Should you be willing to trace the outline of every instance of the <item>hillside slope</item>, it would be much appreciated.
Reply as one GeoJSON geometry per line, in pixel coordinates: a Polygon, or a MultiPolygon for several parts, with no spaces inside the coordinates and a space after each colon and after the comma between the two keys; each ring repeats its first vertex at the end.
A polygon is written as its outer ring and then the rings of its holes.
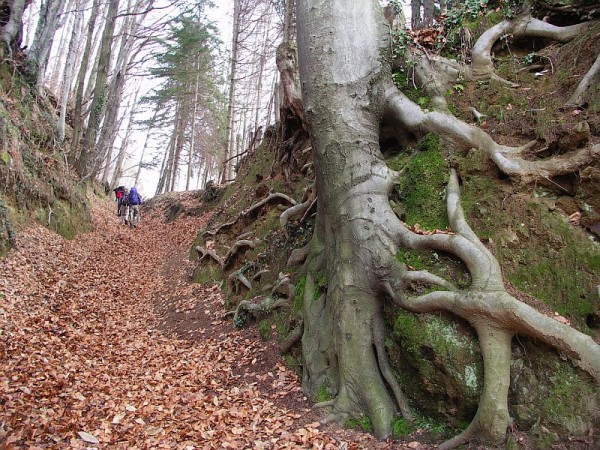
{"type": "MultiPolygon", "coordinates": [[[[399,151],[397,141],[381,142],[390,166],[404,175],[390,196],[396,215],[415,230],[445,230],[448,226],[444,199],[449,168],[456,168],[461,181],[462,201],[469,224],[502,264],[506,288],[512,295],[558,321],[566,322],[600,342],[600,248],[598,243],[600,212],[600,164],[596,162],[571,175],[557,176],[532,184],[511,180],[494,165],[485,152],[474,149],[464,155],[450,155],[439,137],[429,135],[399,151]]],[[[290,366],[302,369],[299,327],[302,323],[300,309],[306,280],[301,269],[302,249],[311,238],[316,207],[311,186],[314,179],[310,141],[296,117],[268,131],[259,149],[240,162],[237,181],[214,192],[214,216],[201,232],[189,255],[199,263],[192,276],[200,283],[220,282],[235,326],[256,325],[264,339],[277,338],[290,366]]],[[[530,40],[494,50],[495,65],[499,78],[517,80],[520,86],[509,86],[496,80],[459,82],[444,95],[454,115],[487,131],[499,143],[512,146],[536,138],[545,144],[528,155],[531,160],[566,154],[584,144],[600,143],[599,89],[596,83],[587,89],[584,101],[573,107],[564,106],[600,51],[597,26],[568,44],[545,46],[530,40]],[[482,115],[475,119],[473,110],[482,115]]],[[[466,323],[448,314],[413,314],[386,306],[387,335],[386,348],[398,379],[421,419],[407,431],[439,422],[447,424],[439,436],[449,436],[464,427],[476,410],[482,382],[482,361],[473,331],[466,323]]],[[[510,413],[516,430],[526,431],[534,448],[543,448],[574,440],[597,439],[599,391],[588,375],[565,361],[556,351],[519,336],[513,341],[511,370],[510,413]]],[[[461,261],[445,253],[408,251],[398,255],[410,268],[427,270],[452,280],[460,287],[469,285],[469,275],[461,261]]],[[[412,82],[409,71],[398,70],[393,77],[405,94],[426,109],[431,99],[412,82]]],[[[489,16],[471,23],[474,38],[493,24],[489,16]]],[[[327,290],[327,276],[315,279],[317,293],[327,290]]],[[[330,398],[326,390],[314,394],[315,403],[330,398]]],[[[357,417],[348,424],[362,423],[357,417]]]]}
{"type": "Polygon", "coordinates": [[[0,63],[0,255],[4,254],[14,244],[16,235],[22,227],[34,222],[44,225],[65,237],[71,238],[81,231],[91,230],[91,217],[88,205],[86,188],[77,184],[78,178],[70,171],[65,161],[65,152],[71,142],[60,143],[56,127],[58,115],[51,97],[41,97],[7,61],[0,63]]]}

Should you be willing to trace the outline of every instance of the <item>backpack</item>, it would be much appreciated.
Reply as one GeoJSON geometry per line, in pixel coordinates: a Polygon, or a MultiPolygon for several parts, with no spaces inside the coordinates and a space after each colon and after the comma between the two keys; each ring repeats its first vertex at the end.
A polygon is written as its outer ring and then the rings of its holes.
{"type": "Polygon", "coordinates": [[[130,190],[127,200],[130,205],[137,205],[141,204],[141,200],[136,188],[132,187],[130,190]]]}
{"type": "Polygon", "coordinates": [[[124,190],[125,190],[124,186],[120,186],[114,189],[115,193],[116,199],[121,199],[124,195],[124,190]]]}

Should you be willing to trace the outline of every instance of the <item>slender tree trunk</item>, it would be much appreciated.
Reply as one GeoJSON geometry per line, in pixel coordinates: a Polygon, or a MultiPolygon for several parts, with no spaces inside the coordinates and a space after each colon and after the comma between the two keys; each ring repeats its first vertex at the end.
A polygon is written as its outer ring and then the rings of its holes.
{"type": "MultiPolygon", "coordinates": [[[[40,83],[46,82],[49,91],[57,94],[62,91],[60,84],[64,78],[66,69],[65,65],[69,47],[71,40],[70,38],[74,32],[75,18],[71,21],[70,16],[65,14],[63,19],[67,29],[70,22],[72,22],[70,33],[65,31],[61,34],[59,43],[55,53],[54,60],[50,69],[49,64],[50,60],[48,57],[48,62],[46,65],[45,71],[41,73],[42,79],[40,83]]],[[[75,10],[74,14],[77,14],[77,5],[71,5],[75,10]]],[[[47,55],[50,56],[50,51],[47,55]]],[[[77,0],[73,0],[72,1],[77,2],[77,0]]]]}
{"type": "Polygon", "coordinates": [[[435,5],[433,0],[422,0],[424,9],[423,16],[423,28],[427,28],[432,26],[434,21],[435,5]]]}
{"type": "Polygon", "coordinates": [[[200,83],[200,58],[197,54],[196,77],[195,81],[193,103],[193,109],[191,119],[191,131],[188,166],[185,191],[188,191],[190,187],[190,181],[192,177],[193,164],[195,153],[196,129],[196,123],[197,119],[196,117],[198,109],[198,98],[200,83]]]}
{"type": "Polygon", "coordinates": [[[266,61],[266,55],[268,44],[269,46],[268,28],[269,27],[265,26],[263,36],[263,46],[259,61],[258,74],[256,92],[255,115],[253,129],[256,130],[259,125],[259,119],[261,107],[262,96],[261,96],[263,85],[263,77],[264,69],[266,61]]]}
{"type": "Polygon", "coordinates": [[[234,119],[235,103],[237,68],[239,44],[240,24],[240,17],[241,11],[240,0],[234,0],[233,32],[232,37],[232,56],[230,73],[229,78],[229,85],[227,119],[227,143],[223,166],[221,184],[230,179],[231,173],[231,163],[226,162],[234,155],[233,139],[234,137],[234,119]]]}
{"type": "Polygon", "coordinates": [[[77,163],[77,167],[80,174],[84,174],[93,169],[92,165],[95,155],[95,145],[102,112],[106,99],[106,84],[110,62],[111,54],[111,48],[119,2],[119,0],[110,0],[105,27],[103,33],[101,44],[94,90],[87,127],[83,137],[82,153],[77,163]]]}
{"type": "Polygon", "coordinates": [[[91,54],[93,39],[95,24],[97,19],[100,0],[93,0],[92,8],[88,26],[85,46],[77,79],[75,98],[73,133],[69,162],[74,165],[80,157],[80,147],[79,143],[84,122],[83,115],[83,100],[85,81],[86,76],[91,54]]]}
{"type": "MultiPolygon", "coordinates": [[[[138,167],[134,181],[134,185],[137,185],[140,177],[143,166],[143,161],[148,145],[150,141],[150,136],[152,132],[152,124],[148,130],[144,143],[141,154],[139,162],[138,167]]],[[[158,102],[154,111],[153,116],[150,123],[153,124],[155,123],[160,107],[158,102]]]]}
{"type": "Polygon", "coordinates": [[[56,30],[62,25],[60,15],[62,14],[66,0],[46,0],[42,2],[39,19],[34,38],[26,58],[25,63],[27,70],[40,88],[56,30]]]}
{"type": "Polygon", "coordinates": [[[111,190],[116,187],[118,182],[123,174],[123,164],[127,155],[127,150],[130,140],[131,134],[133,129],[135,110],[135,104],[138,99],[134,99],[132,107],[129,115],[129,119],[126,133],[124,138],[121,143],[115,166],[115,169],[113,173],[113,177],[110,186],[111,190]]]}
{"type": "Polygon", "coordinates": [[[174,133],[171,137],[169,144],[163,156],[160,173],[159,179],[155,193],[156,196],[162,193],[166,182],[166,176],[168,169],[167,170],[168,163],[168,159],[169,159],[174,138],[174,133]]]}
{"type": "Polygon", "coordinates": [[[422,28],[422,24],[421,9],[422,0],[411,0],[411,29],[416,30],[422,28]]]}
{"type": "Polygon", "coordinates": [[[76,58],[75,55],[80,37],[81,27],[83,19],[83,6],[84,4],[77,0],[74,5],[76,9],[74,23],[68,50],[66,64],[62,86],[60,110],[58,128],[60,141],[63,142],[65,139],[65,131],[66,115],[72,79],[74,72],[74,68],[73,63],[76,58]]]}

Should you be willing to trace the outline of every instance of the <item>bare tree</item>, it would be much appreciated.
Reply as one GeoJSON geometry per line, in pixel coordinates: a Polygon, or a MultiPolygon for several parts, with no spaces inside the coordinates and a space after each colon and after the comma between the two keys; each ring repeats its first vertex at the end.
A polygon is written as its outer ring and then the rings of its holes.
{"type": "Polygon", "coordinates": [[[63,24],[63,19],[62,14],[67,0],[43,0],[37,26],[33,41],[27,55],[25,62],[28,73],[32,76],[36,83],[41,87],[41,82],[47,64],[56,30],[63,24]]]}
{"type": "Polygon", "coordinates": [[[80,174],[88,174],[93,168],[93,163],[95,156],[94,150],[102,112],[106,99],[107,82],[115,24],[119,5],[119,0],[110,0],[100,48],[98,67],[96,74],[94,92],[91,104],[88,125],[83,136],[83,142],[80,155],[76,164],[80,174]]]}

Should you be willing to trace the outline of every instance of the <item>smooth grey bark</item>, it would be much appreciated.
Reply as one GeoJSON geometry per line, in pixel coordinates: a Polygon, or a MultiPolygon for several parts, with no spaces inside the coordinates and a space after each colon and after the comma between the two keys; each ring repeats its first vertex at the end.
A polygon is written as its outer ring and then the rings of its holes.
{"type": "Polygon", "coordinates": [[[594,79],[597,78],[600,71],[600,53],[594,63],[590,69],[582,79],[574,92],[567,102],[567,106],[579,106],[585,93],[594,79]]]}
{"type": "Polygon", "coordinates": [[[516,334],[529,336],[553,346],[600,382],[600,347],[589,337],[540,313],[509,295],[504,287],[500,265],[492,253],[482,244],[466,222],[460,201],[458,177],[453,170],[447,189],[447,210],[453,233],[416,234],[399,220],[391,208],[388,195],[398,174],[387,168],[379,147],[379,129],[384,119],[401,130],[416,134],[432,131],[455,148],[484,148],[500,169],[513,176],[532,179],[573,170],[599,157],[600,148],[598,144],[564,158],[559,157],[541,161],[526,161],[520,153],[527,147],[515,148],[499,145],[486,133],[448,114],[424,111],[405,97],[392,85],[385,23],[377,1],[298,0],[298,49],[305,116],[310,128],[315,162],[318,209],[314,234],[304,267],[307,274],[303,307],[303,388],[311,396],[325,386],[334,398],[317,406],[331,410],[324,421],[341,420],[348,416],[365,414],[370,418],[377,438],[385,438],[390,435],[392,418],[398,409],[408,418],[410,414],[398,385],[389,370],[381,333],[381,303],[386,296],[401,308],[418,313],[445,310],[467,320],[478,333],[484,364],[484,384],[478,410],[472,422],[464,432],[439,447],[447,449],[460,445],[475,437],[495,445],[504,440],[509,422],[507,395],[510,382],[511,337],[516,334]],[[471,274],[472,284],[466,289],[460,290],[440,278],[425,272],[411,272],[395,259],[399,248],[440,250],[453,254],[463,261],[471,274]],[[411,295],[408,284],[416,279],[446,289],[415,297],[411,295]],[[322,282],[324,272],[328,276],[324,287],[322,282]]]}
{"type": "Polygon", "coordinates": [[[241,0],[234,0],[233,24],[232,35],[232,51],[231,64],[229,78],[228,106],[227,115],[227,135],[226,148],[222,170],[221,179],[221,184],[231,179],[232,163],[227,163],[235,153],[234,144],[234,123],[235,97],[237,85],[237,70],[240,32],[241,0]]]}
{"type": "Polygon", "coordinates": [[[117,56],[113,70],[114,75],[111,78],[107,87],[107,100],[102,114],[103,118],[97,145],[97,153],[93,170],[95,172],[106,156],[113,144],[119,127],[118,118],[118,111],[122,101],[126,81],[129,71],[133,48],[140,25],[144,18],[145,14],[138,15],[140,10],[151,6],[153,2],[138,3],[134,8],[130,0],[127,10],[134,14],[126,18],[120,30],[121,39],[117,56]]]}
{"type": "Polygon", "coordinates": [[[39,19],[33,41],[26,57],[25,64],[29,73],[33,76],[38,88],[41,88],[41,83],[52,46],[54,36],[57,30],[62,24],[61,16],[66,2],[66,0],[46,0],[41,3],[39,19]]]}
{"type": "Polygon", "coordinates": [[[110,0],[107,15],[106,23],[104,28],[99,52],[98,67],[95,79],[95,85],[90,110],[88,124],[84,134],[81,154],[77,163],[77,167],[80,174],[87,174],[88,171],[93,171],[93,165],[96,155],[95,147],[97,135],[99,129],[102,112],[106,101],[107,87],[107,81],[111,55],[112,42],[114,35],[114,30],[119,4],[119,0],[110,0]]]}
{"type": "Polygon", "coordinates": [[[74,165],[80,156],[80,139],[84,122],[83,103],[85,79],[89,63],[91,56],[94,30],[99,10],[100,0],[93,0],[88,26],[84,50],[81,60],[81,64],[79,70],[76,83],[75,98],[73,132],[69,162],[74,165]]]}
{"type": "Polygon", "coordinates": [[[59,134],[59,138],[61,142],[65,140],[65,132],[66,116],[69,97],[71,90],[72,78],[74,74],[74,66],[75,56],[81,33],[81,26],[83,19],[83,12],[82,4],[79,0],[75,0],[75,17],[67,54],[66,63],[62,85],[60,109],[58,126],[59,134]]]}
{"type": "Polygon", "coordinates": [[[24,11],[29,4],[31,0],[6,0],[6,6],[8,10],[8,16],[5,24],[1,30],[1,38],[9,53],[9,57],[12,57],[15,49],[20,43],[20,35],[22,31],[22,19],[24,11]]]}
{"type": "MultiPolygon", "coordinates": [[[[378,128],[385,101],[382,79],[390,76],[389,67],[382,64],[381,56],[387,50],[386,27],[377,1],[350,2],[339,0],[302,0],[297,3],[299,64],[306,115],[312,130],[319,197],[318,218],[321,223],[328,279],[326,296],[314,306],[307,300],[303,342],[304,366],[307,370],[304,380],[304,389],[314,394],[324,381],[336,399],[330,404],[333,419],[366,413],[371,419],[376,437],[383,438],[389,436],[392,419],[397,410],[396,402],[389,394],[378,364],[378,355],[373,346],[372,319],[382,313],[378,289],[372,268],[388,265],[394,259],[395,245],[391,236],[379,232],[374,223],[374,217],[395,219],[387,199],[392,177],[379,153],[378,128]],[[312,310],[321,307],[331,313],[332,336],[316,337],[310,332],[323,327],[317,322],[327,315],[315,314],[312,310]]],[[[308,274],[307,286],[313,275],[308,274]]]]}
{"type": "Polygon", "coordinates": [[[135,107],[137,100],[137,91],[135,97],[133,100],[133,105],[129,113],[128,124],[125,135],[121,143],[117,157],[113,174],[112,180],[110,184],[111,189],[117,186],[118,181],[119,181],[123,174],[123,164],[126,158],[127,154],[127,148],[129,144],[134,123],[135,107]]]}
{"type": "Polygon", "coordinates": [[[200,58],[197,57],[196,69],[197,73],[194,85],[193,105],[191,119],[190,143],[189,148],[188,171],[187,169],[186,185],[185,190],[188,191],[190,187],[190,184],[193,172],[193,165],[195,153],[196,133],[196,129],[198,105],[198,100],[200,76],[200,58]]]}

